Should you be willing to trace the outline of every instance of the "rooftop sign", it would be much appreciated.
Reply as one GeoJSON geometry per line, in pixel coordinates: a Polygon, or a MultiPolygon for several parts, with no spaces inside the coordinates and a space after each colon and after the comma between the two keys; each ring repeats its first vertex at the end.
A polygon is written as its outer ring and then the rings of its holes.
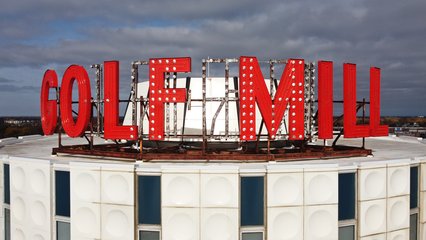
{"type": "MultiPolygon", "coordinates": [[[[316,113],[306,110],[306,102],[314,103],[313,92],[314,69],[302,59],[269,60],[271,74],[274,69],[274,64],[286,64],[280,78],[274,86],[271,81],[269,92],[257,58],[252,56],[242,56],[237,59],[208,59],[202,61],[202,87],[203,117],[203,140],[207,133],[205,123],[205,103],[207,99],[205,94],[206,64],[210,62],[225,63],[225,96],[222,100],[226,105],[230,99],[229,78],[229,63],[239,64],[238,88],[233,90],[238,107],[239,141],[256,141],[258,136],[256,125],[256,106],[261,115],[269,140],[283,139],[277,137],[286,113],[288,122],[285,140],[306,140],[306,121],[316,113]],[[307,98],[307,91],[312,91],[312,97],[307,98]]],[[[101,74],[97,74],[97,98],[92,100],[90,81],[87,71],[83,66],[70,65],[63,75],[61,88],[59,88],[57,73],[53,70],[47,70],[43,78],[41,92],[41,115],[43,130],[46,135],[52,135],[56,129],[59,104],[60,122],[65,132],[71,137],[81,137],[87,129],[92,115],[93,106],[96,106],[98,113],[104,116],[102,133],[105,139],[116,139],[137,140],[143,137],[136,120],[132,120],[132,125],[124,126],[119,124],[119,65],[118,61],[106,61],[103,65],[104,74],[103,85],[103,99],[100,98],[101,74]],[[78,87],[78,117],[74,120],[72,106],[72,91],[74,82],[78,87]],[[49,99],[49,88],[57,89],[57,99],[49,99]],[[103,105],[103,114],[99,111],[103,105]]],[[[160,58],[132,63],[132,96],[130,102],[134,109],[138,103],[146,107],[146,111],[149,130],[146,137],[150,140],[167,140],[165,133],[165,105],[190,102],[188,88],[177,88],[168,84],[171,72],[176,82],[176,73],[191,72],[191,57],[182,58],[160,58]],[[138,77],[136,65],[148,65],[149,95],[139,99],[136,95],[138,77]]],[[[384,136],[388,134],[388,127],[380,124],[380,68],[370,67],[370,120],[368,125],[356,125],[357,104],[356,95],[356,64],[344,63],[343,70],[344,137],[349,138],[384,136]]],[[[320,60],[317,64],[318,76],[318,113],[316,117],[318,122],[318,139],[333,139],[333,62],[320,60]]],[[[272,73],[270,79],[275,80],[272,73]]],[[[138,111],[134,111],[133,119],[138,111]]],[[[228,134],[227,127],[224,134],[228,134]]]]}

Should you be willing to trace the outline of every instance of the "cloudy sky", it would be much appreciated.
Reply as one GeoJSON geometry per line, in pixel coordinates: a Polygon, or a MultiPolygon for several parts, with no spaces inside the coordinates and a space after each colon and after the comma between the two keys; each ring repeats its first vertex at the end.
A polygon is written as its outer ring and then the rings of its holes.
{"type": "Polygon", "coordinates": [[[358,63],[358,99],[369,96],[368,66],[376,66],[382,68],[382,115],[426,115],[426,0],[355,0],[295,1],[279,0],[274,1],[242,0],[165,0],[147,1],[109,0],[97,1],[75,0],[67,1],[45,0],[38,1],[28,0],[11,1],[1,0],[0,16],[0,116],[39,115],[39,91],[44,71],[49,68],[55,69],[60,78],[68,65],[73,64],[83,65],[94,76],[88,65],[106,60],[121,60],[121,98],[128,98],[130,61],[155,57],[192,56],[193,76],[201,73],[201,59],[208,57],[237,57],[243,55],[253,55],[261,59],[284,58],[303,58],[307,61],[316,61],[322,59],[334,61],[335,98],[340,99],[342,95],[342,63],[347,62],[358,63]]]}

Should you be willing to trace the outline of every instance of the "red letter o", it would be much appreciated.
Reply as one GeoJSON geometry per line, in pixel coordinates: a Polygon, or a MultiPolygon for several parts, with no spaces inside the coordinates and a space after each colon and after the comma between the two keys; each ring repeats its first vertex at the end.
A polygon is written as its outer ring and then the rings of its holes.
{"type": "Polygon", "coordinates": [[[78,137],[83,135],[88,125],[90,119],[91,113],[91,96],[90,81],[87,73],[85,69],[81,66],[71,65],[65,72],[63,77],[60,94],[60,103],[61,121],[64,129],[68,136],[73,137],[78,137]],[[73,84],[76,79],[78,86],[79,99],[78,108],[78,115],[77,120],[75,123],[72,114],[72,90],[73,84]]]}

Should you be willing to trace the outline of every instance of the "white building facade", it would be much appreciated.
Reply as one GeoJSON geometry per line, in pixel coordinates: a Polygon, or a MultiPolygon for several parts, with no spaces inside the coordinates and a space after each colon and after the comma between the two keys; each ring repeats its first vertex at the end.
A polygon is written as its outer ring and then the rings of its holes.
{"type": "MultiPolygon", "coordinates": [[[[339,239],[388,240],[426,239],[426,194],[426,154],[407,154],[407,158],[389,157],[356,158],[287,162],[243,163],[197,162],[128,162],[76,156],[53,157],[45,153],[30,157],[31,153],[21,154],[6,146],[0,149],[1,188],[0,239],[62,240],[66,239],[85,240],[91,239],[120,240],[263,240],[303,240],[335,240],[339,239]]],[[[21,145],[20,149],[30,146],[45,145],[49,142],[36,141],[21,145]]],[[[416,147],[418,153],[422,153],[425,145],[421,144],[416,147]]]]}

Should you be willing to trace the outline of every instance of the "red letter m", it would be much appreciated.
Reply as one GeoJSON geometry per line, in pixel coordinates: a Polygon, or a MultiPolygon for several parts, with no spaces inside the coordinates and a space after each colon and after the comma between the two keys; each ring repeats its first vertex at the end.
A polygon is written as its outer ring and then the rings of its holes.
{"type": "Polygon", "coordinates": [[[280,126],[285,111],[289,106],[289,140],[304,140],[304,60],[296,59],[289,59],[282,74],[274,99],[272,100],[265,84],[265,81],[260,68],[256,57],[240,56],[239,76],[240,78],[239,84],[240,90],[240,139],[244,141],[252,141],[256,140],[256,122],[255,124],[256,114],[255,101],[261,113],[270,138],[274,139],[277,132],[280,126]]]}

